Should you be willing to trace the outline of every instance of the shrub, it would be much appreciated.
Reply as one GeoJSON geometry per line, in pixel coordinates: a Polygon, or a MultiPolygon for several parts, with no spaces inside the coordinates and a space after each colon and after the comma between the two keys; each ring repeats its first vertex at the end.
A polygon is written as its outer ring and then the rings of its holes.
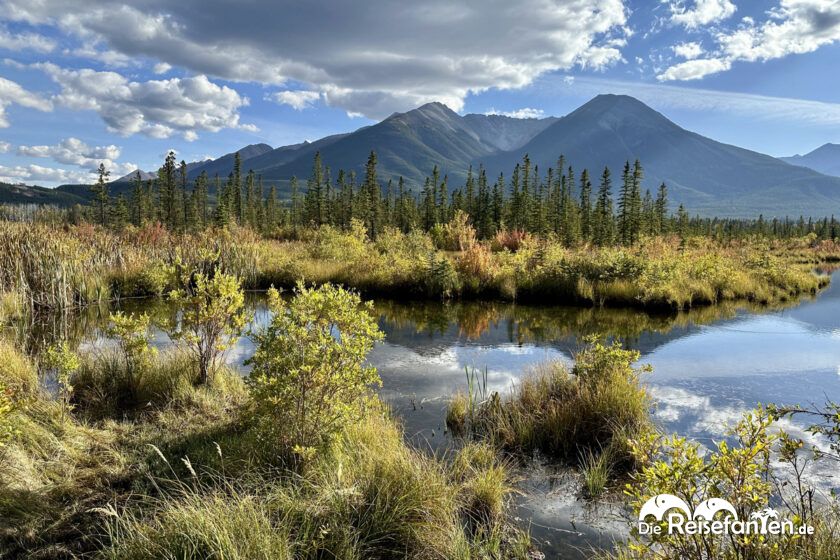
{"type": "Polygon", "coordinates": [[[796,528],[805,523],[815,526],[814,536],[793,534],[748,536],[741,538],[710,534],[687,535],[663,530],[657,534],[643,536],[632,530],[629,543],[619,546],[616,557],[640,559],[648,557],[697,559],[718,558],[725,560],[748,558],[764,560],[781,560],[789,558],[826,559],[835,557],[840,538],[838,531],[836,498],[832,496],[827,504],[820,505],[813,497],[814,489],[808,486],[803,475],[804,469],[813,459],[803,447],[803,442],[773,428],[774,415],[761,408],[746,414],[715,449],[707,450],[696,443],[677,436],[660,439],[650,436],[634,441],[633,450],[642,466],[626,489],[635,512],[651,497],[664,493],[676,495],[693,510],[703,501],[722,497],[732,504],[740,520],[749,520],[752,514],[770,506],[777,509],[778,521],[790,520],[796,528]],[[777,459],[779,469],[791,469],[792,479],[772,466],[777,459]]]}
{"type": "Polygon", "coordinates": [[[112,371],[118,384],[127,391],[126,398],[133,402],[136,398],[143,375],[148,371],[152,360],[157,353],[156,349],[150,345],[150,334],[149,330],[150,320],[147,314],[134,314],[126,315],[119,311],[110,315],[110,324],[107,330],[107,334],[116,340],[120,364],[114,364],[112,371]]]}
{"type": "Polygon", "coordinates": [[[473,246],[476,242],[476,231],[470,223],[470,218],[464,211],[458,210],[449,222],[434,230],[435,235],[433,236],[436,246],[441,249],[451,251],[464,251],[473,246]]]}
{"type": "Polygon", "coordinates": [[[282,453],[294,452],[298,456],[309,456],[348,424],[359,418],[370,387],[381,382],[375,369],[365,365],[366,356],[375,342],[383,337],[371,313],[371,303],[362,305],[359,296],[342,288],[329,285],[308,289],[299,284],[292,300],[286,304],[275,289],[269,291],[269,307],[275,314],[267,328],[253,336],[258,348],[247,363],[253,366],[248,382],[254,402],[254,416],[269,444],[278,445],[282,453]]]}
{"type": "Polygon", "coordinates": [[[170,298],[181,305],[182,313],[179,326],[171,335],[176,340],[181,340],[195,357],[199,373],[199,382],[206,385],[217,369],[219,358],[239,336],[247,321],[244,305],[244,295],[238,279],[234,276],[216,271],[209,276],[200,271],[182,279],[183,287],[171,293],[170,298]]]}
{"type": "Polygon", "coordinates": [[[80,368],[80,361],[78,356],[69,347],[68,342],[64,341],[60,343],[50,346],[44,354],[42,364],[44,368],[52,371],[58,386],[59,395],[62,406],[62,422],[66,419],[67,412],[71,407],[70,400],[73,393],[73,387],[71,383],[71,376],[80,368]]]}

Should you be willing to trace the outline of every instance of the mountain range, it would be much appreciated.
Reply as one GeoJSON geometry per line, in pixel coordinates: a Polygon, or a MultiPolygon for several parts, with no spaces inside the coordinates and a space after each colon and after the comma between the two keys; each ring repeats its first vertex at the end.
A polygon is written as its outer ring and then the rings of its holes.
{"type": "Polygon", "coordinates": [[[827,143],[804,155],[797,155],[789,157],[781,157],[782,160],[794,165],[806,167],[827,175],[836,176],[840,177],[840,144],[827,143]]]}
{"type": "MultiPolygon", "coordinates": [[[[243,173],[253,169],[268,184],[279,184],[282,193],[292,175],[304,179],[310,174],[314,153],[320,152],[324,164],[334,170],[354,171],[361,176],[370,150],[376,151],[378,178],[384,181],[402,176],[410,187],[418,190],[435,165],[449,178],[450,189],[461,185],[470,166],[484,166],[492,182],[500,172],[507,176],[526,153],[542,174],[557,163],[560,154],[578,172],[587,167],[595,185],[604,167],[609,166],[617,184],[625,161],[639,159],[644,167],[644,187],[654,190],[662,181],[668,185],[672,203],[684,203],[691,213],[738,217],[840,214],[840,181],[837,156],[840,146],[829,144],[809,154],[782,159],[721,143],[680,127],[660,113],[630,96],[601,94],[562,118],[522,119],[498,115],[458,114],[439,103],[431,103],[404,113],[396,113],[378,123],[348,133],[329,136],[319,140],[274,148],[266,144],[252,144],[239,150],[243,173]]],[[[225,179],[233,168],[234,152],[213,160],[187,164],[190,180],[204,172],[225,179]]],[[[56,188],[57,204],[67,205],[68,196],[82,200],[89,197],[89,189],[82,185],[67,185],[56,188]]],[[[112,183],[113,194],[130,190],[130,183],[123,178],[112,183]]],[[[20,192],[7,196],[0,185],[0,201],[22,197],[20,192]]]]}

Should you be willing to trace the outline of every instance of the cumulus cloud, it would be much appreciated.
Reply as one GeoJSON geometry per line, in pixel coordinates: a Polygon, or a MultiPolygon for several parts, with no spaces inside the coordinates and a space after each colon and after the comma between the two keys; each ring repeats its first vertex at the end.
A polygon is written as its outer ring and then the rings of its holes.
{"type": "Polygon", "coordinates": [[[689,80],[728,70],[734,62],[741,61],[751,62],[777,59],[793,54],[800,54],[812,52],[823,46],[840,41],[840,2],[833,0],[781,0],[780,4],[769,11],[766,21],[757,24],[752,18],[744,18],[736,29],[718,32],[715,36],[718,48],[709,58],[693,60],[694,64],[680,63],[667,69],[658,75],[659,80],[689,80]]]}
{"type": "Polygon", "coordinates": [[[293,90],[287,90],[273,93],[267,97],[272,100],[281,105],[287,105],[299,111],[313,107],[315,103],[320,99],[321,95],[318,91],[293,90]]]}
{"type": "Polygon", "coordinates": [[[45,167],[37,165],[15,166],[6,166],[0,165],[0,181],[10,183],[26,182],[73,183],[88,183],[92,178],[91,172],[84,172],[70,171],[65,169],[45,167]]]}
{"type": "Polygon", "coordinates": [[[204,76],[140,82],[130,80],[118,73],[88,69],[75,70],[62,68],[52,63],[41,63],[34,65],[48,74],[62,88],[53,98],[56,103],[72,109],[97,111],[110,130],[124,136],[140,133],[155,138],[167,138],[176,133],[182,134],[187,141],[197,139],[197,131],[216,132],[225,128],[243,128],[254,131],[253,125],[242,125],[239,121],[239,109],[248,104],[248,100],[229,87],[216,85],[204,76]]]}
{"type": "Polygon", "coordinates": [[[685,27],[691,30],[697,29],[703,26],[724,20],[732,16],[736,10],[736,6],[729,0],[694,0],[689,8],[683,0],[678,0],[670,3],[671,17],[671,22],[685,27]]]}
{"type": "Polygon", "coordinates": [[[711,59],[698,59],[690,60],[671,66],[657,76],[657,80],[664,81],[678,80],[682,81],[698,79],[702,78],[707,75],[727,70],[731,67],[731,62],[725,59],[709,58],[711,59]]]}
{"type": "Polygon", "coordinates": [[[694,42],[684,42],[673,46],[672,49],[675,55],[688,60],[692,60],[697,58],[704,53],[704,51],[700,43],[694,42]]]}
{"type": "Polygon", "coordinates": [[[0,142],[0,153],[6,153],[11,149],[11,145],[9,142],[1,141],[0,142]]]}
{"type": "Polygon", "coordinates": [[[517,88],[527,85],[543,73],[580,66],[599,68],[620,61],[624,38],[630,34],[627,24],[628,12],[622,0],[526,0],[514,3],[503,0],[469,0],[455,4],[446,0],[430,0],[420,3],[373,1],[362,3],[338,3],[321,0],[302,3],[289,1],[249,3],[248,9],[220,0],[185,0],[175,3],[158,0],[146,0],[141,11],[118,0],[38,0],[3,0],[7,18],[32,24],[54,26],[73,36],[87,37],[107,44],[108,48],[132,57],[146,57],[195,72],[224,79],[284,86],[292,81],[308,85],[306,89],[323,93],[325,102],[375,119],[437,99],[458,110],[467,94],[494,88],[517,88]],[[511,25],[511,21],[521,21],[526,13],[528,26],[511,25]],[[318,28],[318,40],[312,40],[312,30],[318,28]]]}
{"type": "Polygon", "coordinates": [[[56,145],[17,146],[17,155],[27,157],[50,158],[59,163],[75,165],[91,171],[97,168],[101,163],[115,175],[123,175],[138,168],[134,163],[120,163],[116,161],[120,156],[121,150],[117,145],[98,146],[92,147],[77,138],[70,137],[61,141],[56,145]]]}
{"type": "Polygon", "coordinates": [[[9,105],[14,104],[42,111],[52,111],[52,105],[49,101],[36,94],[25,89],[16,82],[0,77],[0,128],[7,128],[9,124],[6,114],[6,109],[9,105]]]}
{"type": "Polygon", "coordinates": [[[509,111],[498,111],[494,108],[484,114],[489,115],[498,115],[521,119],[536,118],[540,118],[544,117],[544,111],[541,109],[527,107],[509,111]]]}
{"type": "Polygon", "coordinates": [[[51,52],[56,48],[56,44],[53,40],[38,34],[26,32],[27,33],[11,33],[4,27],[0,27],[0,48],[15,51],[30,50],[41,53],[47,53],[51,52]]]}
{"type": "Polygon", "coordinates": [[[154,65],[153,69],[154,73],[160,75],[168,73],[172,69],[171,65],[164,62],[161,62],[154,65]]]}

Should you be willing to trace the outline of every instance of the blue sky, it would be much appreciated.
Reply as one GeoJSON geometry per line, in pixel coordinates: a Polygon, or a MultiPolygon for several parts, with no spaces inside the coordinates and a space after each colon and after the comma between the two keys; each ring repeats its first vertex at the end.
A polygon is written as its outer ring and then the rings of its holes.
{"type": "Polygon", "coordinates": [[[430,101],[442,101],[460,113],[501,113],[523,116],[562,116],[599,93],[625,93],[639,98],[684,127],[715,139],[778,156],[807,152],[826,142],[840,142],[840,0],[671,0],[636,2],[617,0],[489,0],[401,2],[388,0],[232,3],[224,0],[141,0],[129,3],[106,0],[0,0],[0,180],[48,185],[91,180],[90,171],[103,161],[117,177],[137,167],[154,170],[169,148],[188,161],[217,156],[258,141],[278,146],[352,130],[430,101]]]}

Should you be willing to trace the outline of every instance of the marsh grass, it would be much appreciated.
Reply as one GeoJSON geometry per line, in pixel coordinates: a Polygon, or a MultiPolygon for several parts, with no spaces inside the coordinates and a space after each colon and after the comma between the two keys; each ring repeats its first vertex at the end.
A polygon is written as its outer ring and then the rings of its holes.
{"type": "Polygon", "coordinates": [[[521,381],[510,397],[505,399],[495,393],[481,405],[471,426],[473,433],[506,450],[527,454],[535,452],[572,463],[583,457],[583,466],[589,468],[594,481],[605,478],[604,471],[622,472],[632,467],[633,459],[628,441],[650,431],[653,427],[650,416],[651,400],[638,377],[647,368],[634,368],[633,364],[639,357],[637,352],[625,350],[617,343],[607,345],[592,337],[577,355],[575,364],[571,371],[561,362],[551,362],[538,367],[536,371],[521,381]]]}
{"type": "MultiPolygon", "coordinates": [[[[108,512],[107,546],[103,558],[159,558],[195,559],[214,557],[237,558],[471,558],[476,557],[525,558],[530,545],[526,535],[506,524],[502,515],[510,492],[507,472],[496,460],[493,450],[474,448],[457,456],[454,467],[405,445],[401,430],[383,412],[367,415],[363,421],[347,427],[343,435],[301,472],[284,474],[255,465],[251,476],[227,477],[218,471],[208,475],[191,459],[194,469],[180,474],[180,479],[159,482],[166,489],[162,497],[146,500],[144,506],[123,512],[108,512]]],[[[223,447],[217,453],[230,455],[223,447]]]]}
{"type": "Polygon", "coordinates": [[[598,498],[606,489],[612,469],[612,462],[609,452],[602,452],[598,453],[590,449],[586,449],[581,454],[579,460],[579,467],[584,483],[584,489],[587,497],[592,498],[598,498]]]}

